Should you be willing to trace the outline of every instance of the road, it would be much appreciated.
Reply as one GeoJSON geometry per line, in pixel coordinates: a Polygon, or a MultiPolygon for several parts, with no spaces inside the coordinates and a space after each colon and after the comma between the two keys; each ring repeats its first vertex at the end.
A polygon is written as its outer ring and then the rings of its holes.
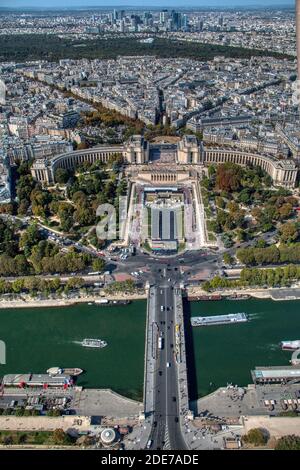
{"type": "Polygon", "coordinates": [[[179,394],[177,371],[177,366],[174,353],[175,338],[174,297],[174,285],[166,279],[156,290],[155,311],[156,309],[156,321],[159,327],[159,334],[163,339],[163,345],[162,349],[158,349],[157,360],[155,371],[154,387],[155,391],[154,406],[154,422],[151,437],[153,449],[162,449],[183,450],[187,448],[182,435],[180,425],[179,394]]]}

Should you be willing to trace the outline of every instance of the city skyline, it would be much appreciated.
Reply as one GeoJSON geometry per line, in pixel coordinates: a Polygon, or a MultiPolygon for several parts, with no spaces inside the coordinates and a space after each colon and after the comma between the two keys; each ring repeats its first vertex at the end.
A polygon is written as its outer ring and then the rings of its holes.
{"type": "Polygon", "coordinates": [[[202,450],[300,450],[300,119],[300,0],[195,0],[153,0],[151,5],[142,5],[142,0],[47,0],[0,0],[0,449],[51,449],[70,450],[87,450],[103,464],[122,464],[134,469],[134,462],[153,464],[199,464],[202,450]],[[145,451],[130,458],[120,451],[145,451]]]}
{"type": "MultiPolygon", "coordinates": [[[[45,9],[58,8],[64,10],[75,8],[85,9],[96,8],[117,8],[119,7],[147,9],[152,8],[186,8],[184,9],[192,8],[194,9],[198,7],[202,9],[206,7],[206,2],[203,0],[190,0],[186,2],[182,0],[164,0],[163,4],[160,0],[153,0],[151,3],[141,4],[140,0],[89,0],[86,4],[81,0],[66,0],[63,7],[59,0],[46,0],[41,7],[39,0],[5,0],[4,1],[0,8],[14,8],[19,9],[26,8],[45,9]]],[[[263,0],[263,2],[259,2],[255,0],[211,0],[208,9],[216,8],[219,9],[242,8],[252,8],[293,7],[295,2],[292,0],[263,0]]]]}

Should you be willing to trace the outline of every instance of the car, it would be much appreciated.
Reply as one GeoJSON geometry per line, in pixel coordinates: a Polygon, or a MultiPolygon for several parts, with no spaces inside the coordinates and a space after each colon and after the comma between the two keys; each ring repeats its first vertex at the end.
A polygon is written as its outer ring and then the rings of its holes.
{"type": "Polygon", "coordinates": [[[170,368],[171,365],[170,362],[167,362],[166,365],[167,368],[170,368]]]}
{"type": "Polygon", "coordinates": [[[176,402],[176,397],[174,395],[172,398],[173,403],[174,402],[176,402]]]}
{"type": "Polygon", "coordinates": [[[162,376],[162,371],[159,371],[159,376],[162,376]]]}
{"type": "Polygon", "coordinates": [[[146,445],[147,449],[150,449],[152,445],[153,441],[152,439],[149,439],[147,443],[147,447],[146,445]]]}
{"type": "Polygon", "coordinates": [[[160,309],[162,313],[164,310],[164,306],[160,306],[162,307],[160,309]]]}
{"type": "Polygon", "coordinates": [[[178,423],[179,422],[179,418],[177,417],[175,417],[175,422],[178,423]]]}

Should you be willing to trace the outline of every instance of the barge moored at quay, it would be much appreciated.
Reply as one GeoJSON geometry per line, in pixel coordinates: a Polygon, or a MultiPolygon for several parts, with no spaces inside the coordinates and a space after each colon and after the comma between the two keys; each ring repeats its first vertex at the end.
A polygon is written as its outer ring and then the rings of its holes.
{"type": "MultiPolygon", "coordinates": [[[[131,302],[131,300],[109,300],[105,298],[102,299],[97,300],[96,299],[94,303],[95,305],[106,306],[112,306],[129,305],[131,302]]],[[[93,305],[93,303],[88,303],[91,305],[93,305]]]]}
{"type": "Polygon", "coordinates": [[[262,384],[269,383],[267,384],[278,383],[284,384],[291,383],[300,383],[300,370],[299,366],[274,366],[272,367],[257,367],[251,371],[251,375],[254,383],[257,384],[262,384]]]}
{"type": "Polygon", "coordinates": [[[220,295],[218,294],[214,295],[189,295],[188,297],[188,301],[220,301],[224,298],[220,295]]]}

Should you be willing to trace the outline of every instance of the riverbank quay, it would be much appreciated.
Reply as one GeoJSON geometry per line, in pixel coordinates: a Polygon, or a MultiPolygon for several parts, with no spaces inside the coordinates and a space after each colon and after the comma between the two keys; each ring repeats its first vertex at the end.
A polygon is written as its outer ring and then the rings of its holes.
{"type": "Polygon", "coordinates": [[[65,307],[74,305],[78,304],[89,303],[93,303],[98,301],[102,298],[104,298],[111,302],[116,301],[122,301],[145,300],[147,297],[146,293],[136,294],[127,294],[119,293],[115,295],[106,295],[104,293],[101,295],[84,296],[69,298],[51,298],[47,299],[33,298],[28,295],[20,295],[18,299],[11,300],[7,299],[0,298],[0,309],[6,309],[10,308],[14,309],[19,308],[36,308],[59,307],[65,307]]]}
{"type": "MultiPolygon", "coordinates": [[[[67,398],[69,402],[68,410],[72,410],[75,416],[82,416],[89,417],[96,416],[106,420],[107,423],[113,420],[134,421],[139,418],[140,414],[143,410],[143,403],[137,401],[126,397],[119,394],[110,389],[84,389],[81,387],[73,387],[65,390],[55,389],[42,390],[38,388],[25,388],[5,387],[2,391],[0,399],[0,408],[5,409],[12,401],[18,402],[19,406],[27,402],[29,398],[44,399],[45,402],[59,398],[67,398]]],[[[16,416],[8,415],[2,415],[0,418],[0,429],[6,429],[1,427],[6,418],[17,418],[16,416]]],[[[71,418],[71,416],[63,416],[66,418],[71,418]]],[[[55,423],[53,420],[48,422],[55,423]]],[[[42,419],[46,416],[40,416],[42,419]]],[[[22,418],[27,419],[24,415],[22,418]]]]}
{"type": "MultiPolygon", "coordinates": [[[[19,298],[11,300],[7,298],[0,297],[0,309],[31,308],[63,307],[86,303],[93,303],[99,301],[102,297],[110,301],[126,301],[143,300],[147,299],[147,294],[145,290],[143,293],[118,293],[115,295],[105,295],[104,292],[99,295],[78,296],[70,298],[33,298],[28,295],[19,295],[19,298]]],[[[209,295],[220,296],[225,299],[226,297],[233,296],[237,294],[244,295],[258,299],[270,299],[276,301],[300,300],[300,288],[286,288],[262,289],[244,288],[239,290],[235,289],[217,290],[209,294],[199,286],[186,286],[187,297],[191,298],[202,297],[206,297],[209,295]]]]}
{"type": "Polygon", "coordinates": [[[230,385],[226,387],[221,387],[209,394],[191,403],[191,407],[194,411],[196,416],[205,416],[219,419],[226,423],[231,423],[243,416],[263,416],[267,415],[272,417],[281,416],[287,411],[293,411],[293,408],[286,408],[285,402],[294,401],[299,392],[299,384],[270,384],[258,385],[250,384],[246,387],[241,387],[230,385]]]}
{"type": "Polygon", "coordinates": [[[35,431],[37,432],[42,431],[54,431],[57,429],[61,429],[66,432],[72,429],[78,432],[87,431],[91,428],[91,419],[87,416],[75,415],[77,416],[62,416],[58,417],[36,416],[27,417],[7,416],[0,416],[0,431],[35,431]]]}
{"type": "MultiPolygon", "coordinates": [[[[131,399],[124,397],[109,389],[83,389],[76,387],[66,390],[47,390],[33,389],[5,388],[3,395],[0,399],[0,407],[13,401],[21,404],[30,397],[41,398],[41,392],[46,400],[50,400],[63,396],[68,397],[72,414],[53,417],[43,415],[37,416],[24,416],[6,415],[0,416],[0,430],[9,433],[20,432],[53,432],[59,428],[72,436],[78,437],[83,436],[96,437],[96,442],[104,429],[115,429],[117,433],[117,441],[121,436],[125,449],[145,449],[151,426],[143,420],[144,404],[131,399]]],[[[25,445],[18,448],[34,448],[45,449],[56,446],[25,445]]],[[[105,448],[115,448],[116,440],[112,443],[112,447],[108,446],[105,448]]],[[[3,448],[14,448],[4,444],[3,448]]]]}
{"type": "Polygon", "coordinates": [[[247,434],[251,429],[259,428],[267,431],[271,439],[279,439],[287,435],[293,435],[300,436],[300,417],[281,417],[259,416],[246,416],[241,418],[241,422],[243,426],[243,434],[247,434]]]}
{"type": "Polygon", "coordinates": [[[277,288],[261,289],[259,288],[255,289],[251,288],[233,289],[228,289],[216,290],[212,292],[208,292],[203,290],[200,286],[193,286],[191,287],[187,286],[186,290],[188,298],[192,298],[201,297],[207,297],[208,295],[219,296],[224,300],[228,297],[237,295],[246,295],[258,299],[270,299],[275,301],[279,301],[300,300],[300,287],[288,288],[287,287],[277,288]]]}

